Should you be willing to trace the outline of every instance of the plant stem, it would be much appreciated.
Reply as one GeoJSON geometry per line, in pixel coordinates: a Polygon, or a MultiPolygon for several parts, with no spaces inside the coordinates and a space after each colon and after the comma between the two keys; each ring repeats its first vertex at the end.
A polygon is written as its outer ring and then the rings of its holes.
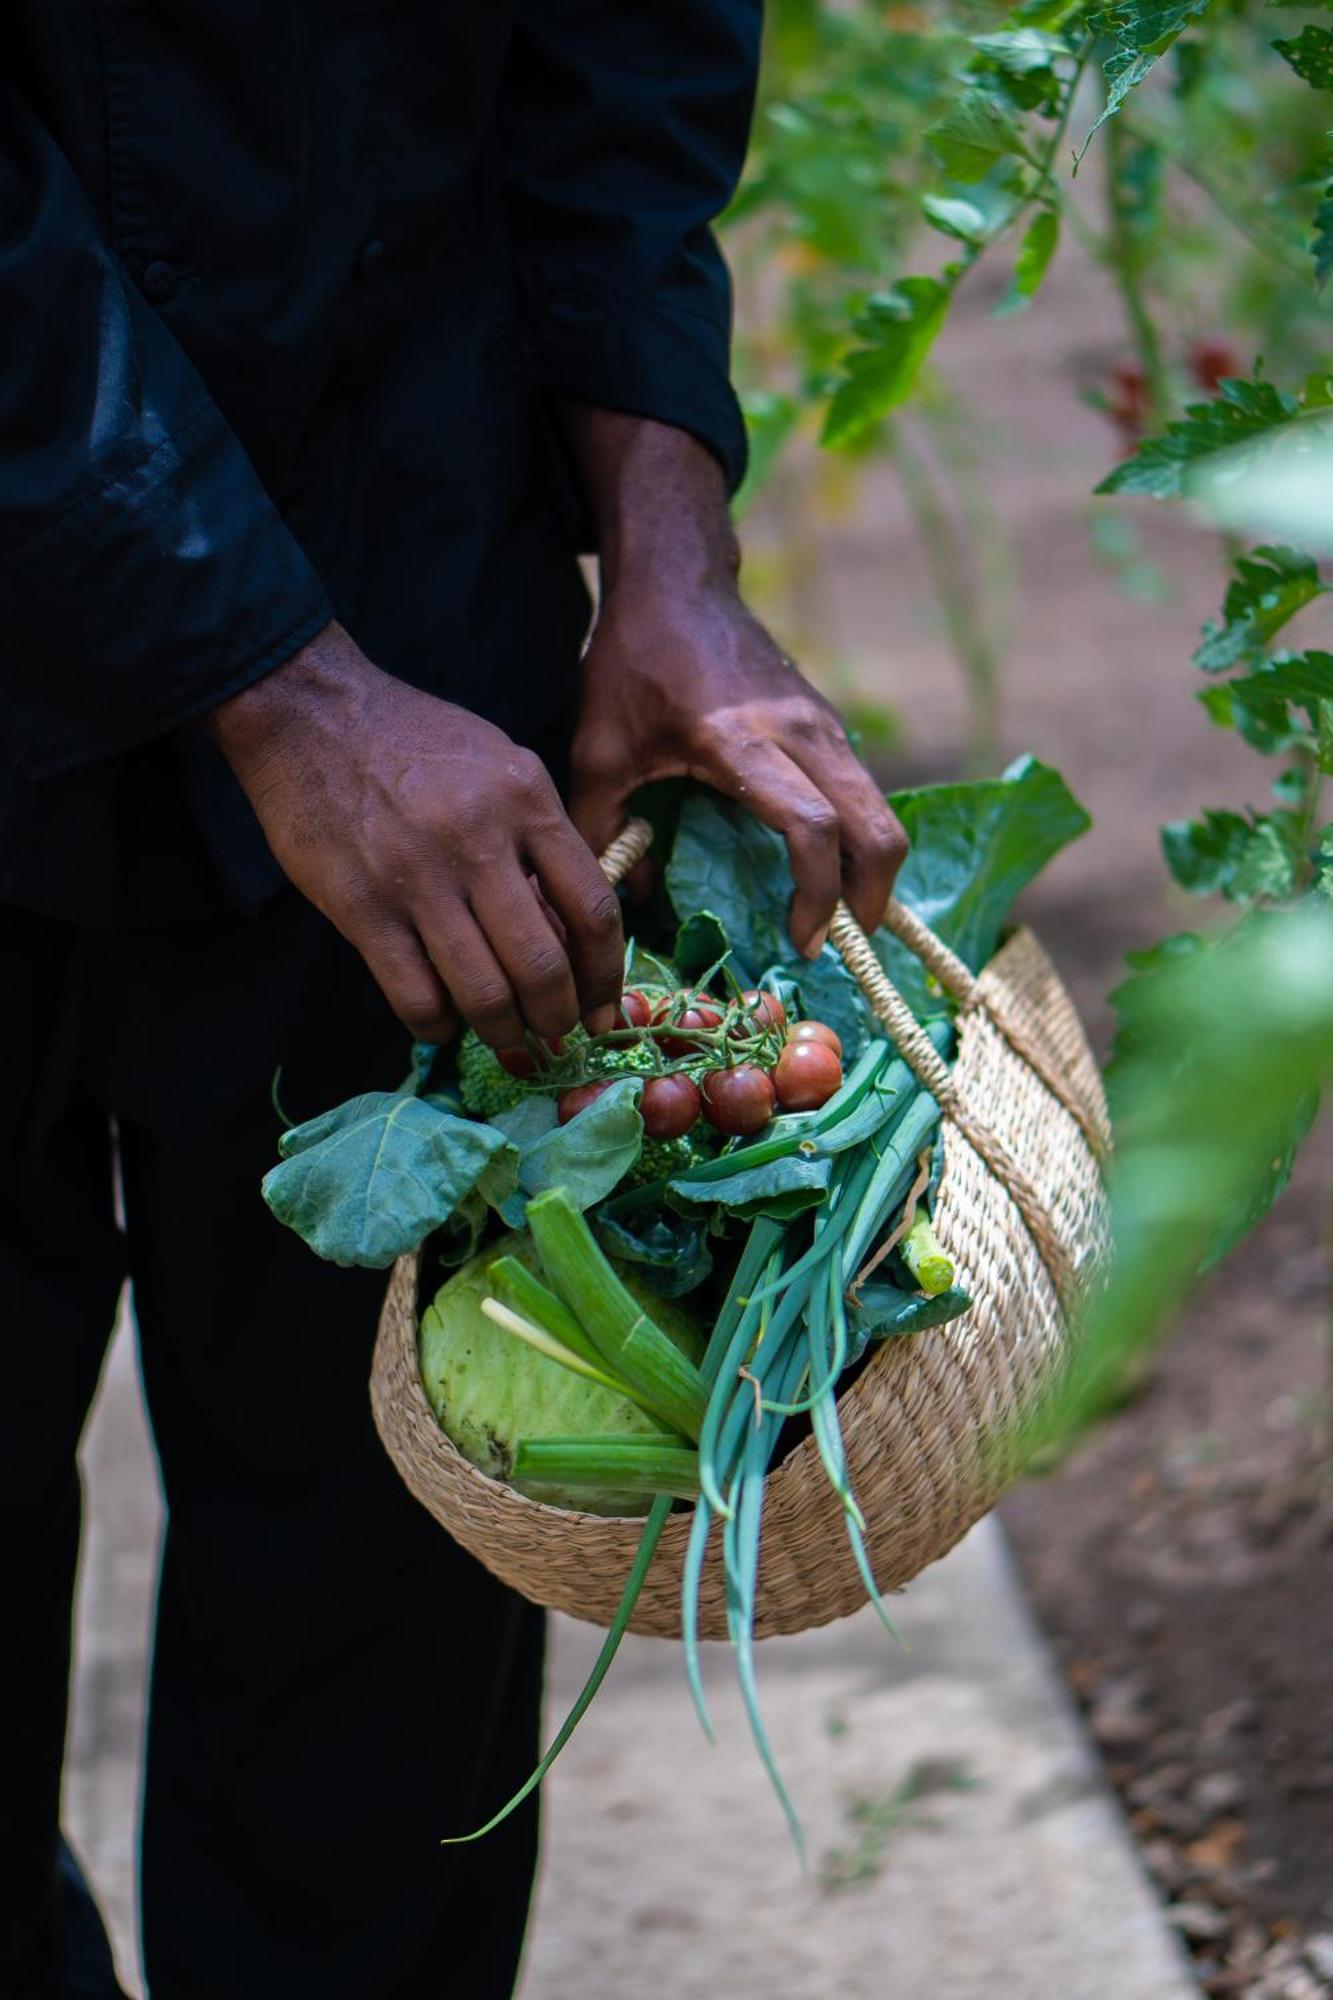
{"type": "Polygon", "coordinates": [[[1110,120],[1106,128],[1107,159],[1105,185],[1108,217],[1107,250],[1111,270],[1119,292],[1130,334],[1146,382],[1151,403],[1150,418],[1153,429],[1160,429],[1169,419],[1173,404],[1170,380],[1157,331],[1142,288],[1142,256],[1134,238],[1129,204],[1126,198],[1127,146],[1132,135],[1123,111],[1110,120]]]}
{"type": "Polygon", "coordinates": [[[979,603],[968,552],[940,492],[935,474],[900,425],[894,430],[893,459],[902,489],[915,519],[935,594],[953,650],[966,678],[970,699],[968,766],[973,773],[992,768],[997,756],[999,659],[988,633],[983,608],[979,603]]]}

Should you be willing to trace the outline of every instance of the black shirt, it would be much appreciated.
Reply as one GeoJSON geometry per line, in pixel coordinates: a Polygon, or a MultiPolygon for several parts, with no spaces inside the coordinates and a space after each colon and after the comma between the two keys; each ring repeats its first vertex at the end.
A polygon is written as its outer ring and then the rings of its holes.
{"type": "Polygon", "coordinates": [[[588,607],[575,559],[586,529],[558,433],[557,404],[571,398],[681,425],[713,449],[734,485],[744,465],[744,432],[728,380],[729,283],[708,225],[730,196],[744,155],[758,56],[759,0],[154,0],[12,0],[0,36],[0,655],[4,692],[0,801],[0,900],[100,923],[152,920],[219,893],[254,902],[280,880],[246,802],[194,719],[287,658],[336,615],[378,664],[536,741],[572,698],[588,607]]]}

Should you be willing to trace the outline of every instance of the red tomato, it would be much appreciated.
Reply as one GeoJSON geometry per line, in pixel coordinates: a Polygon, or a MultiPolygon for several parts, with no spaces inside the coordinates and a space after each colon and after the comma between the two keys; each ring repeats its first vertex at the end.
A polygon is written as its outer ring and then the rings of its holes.
{"type": "Polygon", "coordinates": [[[771,1119],[775,1106],[774,1084],[768,1073],[756,1065],[742,1064],[707,1072],[702,1080],[703,1113],[716,1130],[728,1136],[749,1136],[761,1130],[771,1119]]]}
{"type": "Polygon", "coordinates": [[[510,1075],[519,1078],[530,1076],[536,1068],[536,1062],[532,1052],[524,1043],[512,1047],[495,1051],[497,1060],[510,1075]]]}
{"type": "Polygon", "coordinates": [[[652,1023],[659,1028],[667,1027],[677,1032],[659,1032],[654,1038],[662,1052],[671,1058],[704,1053],[707,1044],[699,1039],[700,1035],[720,1026],[721,1014],[710,1004],[697,1004],[681,995],[662,1002],[653,1012],[652,1023]]]}
{"type": "Polygon", "coordinates": [[[570,1088],[561,1093],[557,1102],[558,1123],[564,1125],[576,1117],[610,1087],[610,1080],[591,1082],[570,1088]]]}
{"type": "Polygon", "coordinates": [[[750,988],[741,994],[742,1003],[759,1028],[770,1027],[785,1028],[787,1019],[785,1007],[775,994],[750,988]]]}
{"type": "Polygon", "coordinates": [[[617,1028],[622,1029],[647,1027],[652,1015],[652,1007],[644,994],[636,989],[627,989],[622,994],[616,1022],[617,1028]]]}
{"type": "Polygon", "coordinates": [[[787,1042],[772,1073],[778,1103],[784,1111],[806,1111],[820,1108],[835,1092],[842,1083],[842,1067],[838,1054],[823,1042],[806,1039],[787,1042]]]}
{"type": "Polygon", "coordinates": [[[650,1078],[645,1082],[640,1101],[640,1108],[646,1137],[653,1140],[668,1140],[682,1136],[695,1126],[703,1108],[701,1092],[693,1080],[681,1072],[670,1075],[650,1078]]]}
{"type": "Polygon", "coordinates": [[[800,1042],[815,1042],[827,1047],[840,1057],[842,1052],[841,1041],[835,1030],[823,1022],[815,1020],[800,1020],[788,1027],[786,1040],[790,1044],[800,1042]]]}
{"type": "Polygon", "coordinates": [[[1200,387],[1211,393],[1218,389],[1222,381],[1240,374],[1240,365],[1235,350],[1224,340],[1215,337],[1199,340],[1192,345],[1189,355],[1190,368],[1200,387]]]}

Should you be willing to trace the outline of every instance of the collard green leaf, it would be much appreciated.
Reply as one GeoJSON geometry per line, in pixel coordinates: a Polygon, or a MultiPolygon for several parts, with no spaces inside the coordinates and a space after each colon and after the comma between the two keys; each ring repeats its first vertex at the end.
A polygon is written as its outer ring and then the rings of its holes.
{"type": "Polygon", "coordinates": [[[793,884],[782,838],[747,814],[733,810],[714,794],[691,793],[683,805],[664,881],[672,904],[684,924],[697,912],[706,912],[720,925],[732,952],[732,968],[745,985],[755,985],[763,968],[791,954],[786,920],[793,884]]]}
{"type": "Polygon", "coordinates": [[[1307,23],[1296,38],[1276,39],[1272,45],[1296,73],[1313,88],[1323,91],[1333,91],[1333,30],[1307,23]]]}
{"type": "Polygon", "coordinates": [[[414,1249],[476,1193],[498,1206],[517,1186],[518,1151],[502,1133],[485,1123],[453,1117],[415,1096],[380,1092],[366,1094],[285,1133],[280,1143],[281,1162],[265,1176],[261,1192],[275,1216],[302,1236],[318,1254],[337,1264],[382,1268],[414,1249]]]}
{"type": "Polygon", "coordinates": [[[523,1152],[556,1127],[558,1116],[556,1101],[548,1094],[533,1092],[524,1097],[515,1105],[498,1113],[489,1121],[523,1152]]]}
{"type": "Polygon", "coordinates": [[[560,1186],[579,1209],[586,1210],[609,1195],[636,1161],[642,1144],[643,1124],[638,1107],[643,1081],[629,1075],[613,1083],[565,1125],[555,1125],[519,1148],[517,1188],[499,1208],[503,1218],[511,1227],[521,1227],[529,1200],[547,1188],[560,1186]]]}
{"type": "Polygon", "coordinates": [[[592,1225],[608,1254],[619,1263],[631,1263],[641,1268],[649,1282],[665,1297],[678,1297],[694,1290],[709,1276],[713,1261],[708,1239],[707,1219],[662,1208],[638,1209],[622,1217],[604,1209],[591,1215],[592,1225]]]}
{"type": "Polygon", "coordinates": [[[721,1206],[734,1215],[748,1219],[763,1214],[784,1220],[826,1201],[833,1163],[829,1158],[810,1159],[797,1153],[743,1170],[734,1175],[693,1185],[686,1179],[668,1184],[672,1204],[688,1210],[721,1206]]]}
{"type": "Polygon", "coordinates": [[[1010,314],[1024,309],[1039,290],[1059,243],[1060,224],[1058,212],[1052,208],[1043,208],[1035,216],[1022,237],[1016,259],[1011,284],[996,310],[998,314],[1010,314]]]}
{"type": "Polygon", "coordinates": [[[1327,591],[1314,559],[1302,550],[1284,546],[1266,546],[1235,559],[1220,621],[1211,621],[1205,626],[1204,639],[1194,655],[1195,664],[1208,673],[1221,672],[1242,662],[1259,659],[1285,624],[1310,602],[1327,591]]]}
{"type": "Polygon", "coordinates": [[[860,1359],[867,1347],[886,1338],[910,1335],[950,1322],[968,1310],[972,1302],[967,1292],[955,1286],[931,1298],[903,1290],[886,1280],[872,1279],[854,1293],[848,1307],[849,1365],[860,1359]]]}
{"type": "MultiPolygon", "coordinates": [[[[1091,820],[1055,771],[1030,756],[1017,760],[997,779],[929,787],[893,794],[891,801],[912,843],[894,892],[977,970],[995,951],[1014,900],[1059,850],[1087,830],[1091,820]]],[[[874,946],[891,977],[918,1011],[939,1011],[939,996],[930,994],[921,965],[885,932],[875,933],[874,946]]]]}
{"type": "Polygon", "coordinates": [[[722,923],[711,910],[699,910],[688,916],[677,931],[673,955],[675,965],[683,981],[699,979],[730,951],[730,940],[722,923]]]}
{"type": "Polygon", "coordinates": [[[1297,400],[1264,381],[1227,380],[1213,401],[1189,406],[1183,419],[1170,423],[1163,435],[1148,440],[1098,485],[1097,493],[1122,493],[1161,498],[1179,496],[1185,489],[1188,474],[1221,453],[1234,453],[1239,446],[1258,453],[1296,419],[1301,410],[1297,400]]]}
{"type": "Polygon", "coordinates": [[[844,378],[832,396],[823,429],[821,442],[832,448],[851,444],[909,397],[928,354],[945,321],[951,297],[951,287],[935,277],[905,277],[888,292],[874,296],[854,329],[864,345],[850,352],[843,361],[844,378]]]}

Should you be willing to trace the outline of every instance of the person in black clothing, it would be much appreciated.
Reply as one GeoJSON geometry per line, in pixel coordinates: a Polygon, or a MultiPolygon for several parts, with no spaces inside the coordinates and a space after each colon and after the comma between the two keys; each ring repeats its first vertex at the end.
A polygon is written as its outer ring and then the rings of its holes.
{"type": "Polygon", "coordinates": [[[758,0],[500,0],[463,10],[415,0],[13,0],[0,33],[0,616],[5,754],[0,772],[0,963],[9,1011],[0,1239],[6,1390],[0,1410],[0,1645],[6,1673],[0,1793],[0,2000],[103,2000],[117,1991],[101,1925],[57,1824],[80,1501],[75,1451],[127,1276],[168,1513],[152,1674],[142,1857],[144,1959],[152,2000],[493,2000],[512,1991],[536,1852],[534,1811],[475,1848],[439,1845],[487,1816],[530,1770],[538,1749],[541,1620],[446,1539],[401,1487],[371,1431],[365,1385],[381,1279],[322,1266],[266,1215],[257,1182],[274,1155],[273,1071],[297,1117],[405,1072],[406,1032],[438,1042],[469,1021],[496,1046],[608,1020],[620,986],[620,916],[595,864],[639,782],[687,772],[742,800],[787,837],[795,870],[792,937],[815,950],[840,892],[867,925],[880,916],[903,840],[830,711],[744,608],[726,502],[744,467],[744,431],[728,379],[729,285],[708,226],[731,194],[744,154],[761,35],[758,0]],[[580,549],[599,557],[601,613],[587,647],[580,549]]]}

